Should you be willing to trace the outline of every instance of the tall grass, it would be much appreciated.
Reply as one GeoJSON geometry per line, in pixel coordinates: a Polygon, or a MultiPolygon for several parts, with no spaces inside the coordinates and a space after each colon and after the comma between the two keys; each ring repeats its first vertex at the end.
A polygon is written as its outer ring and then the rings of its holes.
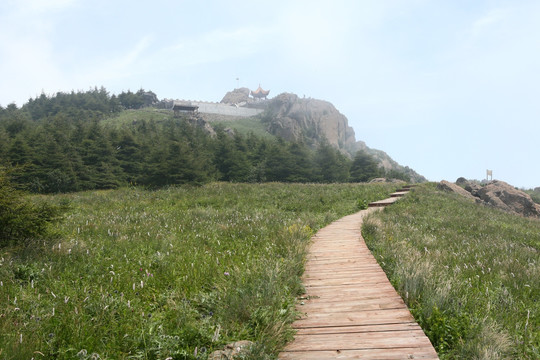
{"type": "Polygon", "coordinates": [[[368,245],[404,299],[438,351],[441,359],[540,359],[540,256],[540,221],[508,214],[495,209],[476,204],[458,196],[437,191],[434,184],[421,186],[399,202],[379,213],[370,216],[362,228],[368,245]]]}
{"type": "Polygon", "coordinates": [[[333,185],[233,184],[215,183],[200,187],[181,187],[150,191],[134,188],[109,191],[97,191],[45,197],[49,202],[70,203],[71,210],[59,228],[60,241],[23,252],[4,249],[0,256],[0,358],[5,359],[106,359],[205,359],[210,352],[232,341],[252,339],[256,344],[252,358],[262,359],[273,357],[292,335],[290,324],[295,318],[295,297],[302,292],[300,278],[309,237],[320,227],[346,214],[356,211],[360,199],[370,201],[383,198],[394,189],[391,185],[333,185]]]}

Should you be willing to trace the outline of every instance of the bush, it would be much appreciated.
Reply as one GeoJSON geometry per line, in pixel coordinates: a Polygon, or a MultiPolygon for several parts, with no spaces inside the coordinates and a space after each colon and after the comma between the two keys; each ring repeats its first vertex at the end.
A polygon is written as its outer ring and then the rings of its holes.
{"type": "Polygon", "coordinates": [[[11,170],[0,166],[0,248],[13,245],[22,245],[27,246],[39,239],[49,238],[52,234],[49,230],[49,225],[59,220],[62,211],[61,207],[51,205],[43,202],[39,203],[35,203],[30,200],[25,193],[19,190],[15,189],[10,180],[10,176],[11,170]]]}

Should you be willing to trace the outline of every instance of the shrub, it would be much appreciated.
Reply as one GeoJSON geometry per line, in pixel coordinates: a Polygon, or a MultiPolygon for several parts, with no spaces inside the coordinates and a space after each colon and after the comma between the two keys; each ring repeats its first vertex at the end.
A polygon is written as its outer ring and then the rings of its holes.
{"type": "Polygon", "coordinates": [[[10,176],[11,170],[4,167],[0,167],[0,248],[12,245],[28,245],[34,241],[50,237],[52,234],[49,230],[49,225],[59,220],[62,211],[62,207],[51,205],[43,202],[37,203],[30,200],[25,193],[19,190],[15,189],[10,180],[10,176]]]}

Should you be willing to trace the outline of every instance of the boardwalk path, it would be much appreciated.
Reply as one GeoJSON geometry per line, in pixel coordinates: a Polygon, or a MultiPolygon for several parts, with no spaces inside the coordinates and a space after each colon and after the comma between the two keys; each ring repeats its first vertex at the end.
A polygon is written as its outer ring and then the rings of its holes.
{"type": "Polygon", "coordinates": [[[401,298],[396,292],[365,244],[360,231],[363,218],[368,214],[396,200],[402,193],[393,198],[370,204],[370,208],[345,217],[322,229],[313,237],[303,279],[306,290],[306,298],[298,308],[304,315],[292,325],[298,331],[294,340],[279,354],[279,359],[386,359],[439,359],[430,342],[412,316],[401,298]]]}

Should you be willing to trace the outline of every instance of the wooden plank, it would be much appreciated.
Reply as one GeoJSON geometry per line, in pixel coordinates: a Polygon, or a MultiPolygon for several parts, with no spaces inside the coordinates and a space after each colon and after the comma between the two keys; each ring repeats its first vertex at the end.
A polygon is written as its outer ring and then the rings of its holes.
{"type": "Polygon", "coordinates": [[[298,311],[310,313],[319,311],[320,312],[325,311],[326,313],[345,312],[350,312],[398,308],[403,306],[403,300],[399,297],[389,297],[383,300],[377,297],[358,299],[338,299],[334,301],[321,301],[321,299],[309,300],[302,301],[303,305],[298,305],[297,307],[298,311]]]}
{"type": "Polygon", "coordinates": [[[279,359],[286,360],[302,359],[305,360],[321,360],[344,359],[348,359],[355,360],[360,359],[383,360],[402,360],[406,359],[427,360],[436,360],[438,358],[434,350],[419,348],[411,348],[404,347],[402,348],[374,349],[352,350],[313,351],[291,352],[284,352],[279,355],[279,359]]]}
{"type": "Polygon", "coordinates": [[[388,293],[395,294],[395,290],[394,290],[389,282],[384,286],[382,286],[386,284],[376,283],[378,284],[377,288],[368,283],[364,286],[359,285],[351,286],[338,286],[340,285],[332,286],[328,285],[324,286],[310,287],[306,287],[306,293],[313,296],[322,296],[335,294],[333,295],[337,296],[360,296],[370,294],[380,294],[379,296],[385,295],[388,293]]]}
{"type": "Polygon", "coordinates": [[[342,349],[340,350],[379,349],[403,347],[410,347],[410,348],[427,346],[431,345],[421,329],[417,330],[370,332],[358,334],[357,333],[323,334],[295,335],[295,341],[286,346],[285,351],[324,351],[342,349]],[[387,341],[390,337],[393,341],[387,341]]]}
{"type": "Polygon", "coordinates": [[[321,262],[309,262],[304,265],[305,269],[304,278],[318,273],[339,274],[351,274],[351,276],[358,274],[367,273],[380,272],[380,266],[375,262],[364,263],[360,264],[356,263],[353,266],[335,267],[332,263],[328,264],[321,262]],[[313,270],[308,271],[308,268],[313,270]]]}
{"type": "Polygon", "coordinates": [[[402,197],[408,193],[410,191],[398,191],[393,193],[389,196],[392,197],[402,197]]]}
{"type": "Polygon", "coordinates": [[[383,200],[378,201],[368,204],[369,207],[378,207],[387,206],[399,200],[398,196],[393,198],[390,198],[383,200]]]}
{"type": "Polygon", "coordinates": [[[341,269],[337,270],[333,269],[327,269],[321,268],[316,271],[312,271],[308,274],[306,273],[301,279],[307,280],[312,279],[316,279],[320,277],[331,278],[346,278],[367,277],[375,275],[380,275],[380,271],[374,266],[371,267],[365,267],[362,269],[350,268],[352,269],[341,269]]]}
{"type": "Polygon", "coordinates": [[[320,275],[315,277],[304,278],[303,282],[305,286],[313,287],[318,286],[331,286],[340,285],[344,286],[381,283],[385,284],[388,283],[388,280],[384,274],[369,273],[357,276],[343,275],[337,276],[333,276],[336,274],[328,274],[328,277],[324,277],[320,275]]]}
{"type": "Polygon", "coordinates": [[[417,323],[411,322],[409,323],[385,324],[372,325],[368,325],[344,326],[322,327],[306,328],[302,328],[297,331],[297,335],[324,334],[356,333],[358,334],[366,332],[396,331],[400,331],[419,330],[421,329],[417,323]]]}
{"type": "Polygon", "coordinates": [[[391,309],[387,310],[377,310],[348,313],[328,313],[308,314],[307,317],[299,319],[292,324],[294,328],[316,327],[333,326],[369,325],[399,323],[414,322],[414,319],[407,309],[391,309]]]}

